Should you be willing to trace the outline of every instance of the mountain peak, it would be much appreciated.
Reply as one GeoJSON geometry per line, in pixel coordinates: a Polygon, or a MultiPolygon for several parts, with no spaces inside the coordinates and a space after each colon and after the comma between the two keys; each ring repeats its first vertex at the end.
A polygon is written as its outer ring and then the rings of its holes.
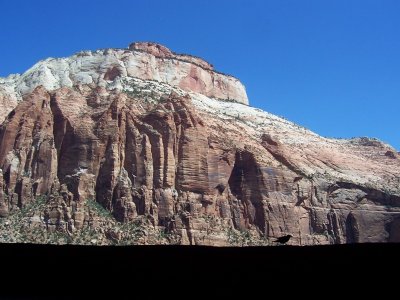
{"type": "Polygon", "coordinates": [[[151,54],[156,57],[163,58],[167,58],[174,59],[194,64],[202,68],[209,70],[214,71],[213,65],[207,62],[203,59],[189,54],[180,54],[173,52],[167,47],[157,43],[153,42],[134,42],[129,45],[129,49],[135,51],[143,51],[151,54]]]}
{"type": "Polygon", "coordinates": [[[159,57],[173,57],[174,55],[172,51],[166,47],[158,43],[152,42],[134,42],[129,45],[129,49],[132,50],[139,50],[147,52],[159,57]]]}
{"type": "Polygon", "coordinates": [[[0,222],[0,242],[68,243],[100,245],[121,244],[180,244],[224,246],[235,245],[269,245],[280,236],[293,235],[290,244],[301,245],[365,242],[400,242],[400,155],[390,146],[371,138],[337,139],[325,138],[291,122],[247,105],[247,98],[243,85],[235,78],[214,71],[211,65],[200,58],[174,52],[154,42],[132,43],[127,49],[107,49],[81,52],[66,58],[49,58],[39,62],[24,74],[0,78],[0,215],[7,222],[0,222]]]}
{"type": "MultiPolygon", "coordinates": [[[[151,42],[136,42],[130,44],[128,49],[108,49],[93,51],[83,51],[69,57],[61,58],[49,58],[37,63],[22,75],[0,78],[0,99],[7,97],[8,104],[11,100],[14,104],[22,99],[23,95],[27,94],[34,90],[37,86],[42,85],[48,90],[55,90],[64,86],[71,87],[79,85],[91,84],[109,89],[126,90],[127,88],[124,83],[134,78],[144,80],[156,81],[167,84],[173,87],[177,87],[187,92],[199,93],[208,97],[248,104],[248,100],[245,88],[239,80],[231,76],[215,71],[212,65],[201,58],[186,54],[178,54],[173,52],[165,46],[151,42]]],[[[1,121],[10,111],[6,109],[0,116],[1,121]]]]}

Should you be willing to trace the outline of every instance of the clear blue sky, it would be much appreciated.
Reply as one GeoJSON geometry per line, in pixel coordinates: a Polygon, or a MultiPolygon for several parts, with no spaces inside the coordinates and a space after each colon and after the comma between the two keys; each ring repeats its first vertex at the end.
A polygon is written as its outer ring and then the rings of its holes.
{"type": "Polygon", "coordinates": [[[34,1],[0,0],[0,76],[22,72],[42,58],[68,56],[80,50],[113,47],[125,47],[132,41],[155,41],[165,45],[175,52],[188,53],[202,57],[213,64],[220,71],[236,76],[245,84],[251,105],[284,117],[327,137],[346,137],[363,136],[376,137],[400,149],[400,1],[381,0],[339,1],[318,0],[312,1],[301,0],[250,1],[219,0],[116,1],[50,1],[38,0],[34,1]]]}

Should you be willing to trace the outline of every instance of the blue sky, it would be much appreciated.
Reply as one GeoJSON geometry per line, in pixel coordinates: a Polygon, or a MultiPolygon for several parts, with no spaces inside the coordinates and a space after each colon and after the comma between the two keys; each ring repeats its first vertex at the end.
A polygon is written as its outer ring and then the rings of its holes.
{"type": "Polygon", "coordinates": [[[202,57],[213,64],[218,70],[238,77],[245,84],[251,105],[284,117],[327,137],[344,137],[366,136],[379,138],[400,150],[400,1],[380,0],[373,1],[277,0],[273,1],[229,0],[107,1],[55,1],[44,1],[0,0],[0,76],[23,72],[39,60],[50,56],[57,57],[68,56],[80,50],[113,47],[125,47],[132,41],[155,41],[165,45],[175,52],[188,53],[202,57]]]}

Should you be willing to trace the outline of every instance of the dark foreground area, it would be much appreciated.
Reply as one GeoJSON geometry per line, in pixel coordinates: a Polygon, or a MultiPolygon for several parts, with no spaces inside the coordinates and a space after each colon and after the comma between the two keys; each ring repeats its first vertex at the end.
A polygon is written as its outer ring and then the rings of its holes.
{"type": "Polygon", "coordinates": [[[289,290],[296,285],[305,288],[312,286],[340,287],[349,286],[356,287],[355,282],[362,282],[363,289],[379,285],[380,280],[386,287],[390,280],[396,280],[400,264],[400,244],[360,244],[301,247],[291,246],[232,248],[195,247],[183,246],[100,247],[76,246],[51,246],[24,244],[0,244],[1,271],[1,295],[29,294],[38,295],[44,292],[50,295],[80,295],[79,289],[95,294],[138,293],[173,293],[186,289],[201,292],[212,289],[219,289],[234,293],[243,289],[254,292],[260,289],[274,289],[279,285],[287,286],[289,290]]]}

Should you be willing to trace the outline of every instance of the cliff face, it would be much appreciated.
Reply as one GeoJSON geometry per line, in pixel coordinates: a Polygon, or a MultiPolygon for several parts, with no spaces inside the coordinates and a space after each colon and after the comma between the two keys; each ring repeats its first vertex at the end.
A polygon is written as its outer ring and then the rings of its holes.
{"type": "MultiPolygon", "coordinates": [[[[240,103],[214,98],[228,98],[225,90],[206,85],[204,89],[163,81],[148,80],[156,73],[147,72],[161,69],[160,60],[189,65],[213,76],[223,76],[213,71],[212,66],[198,58],[178,55],[158,44],[131,44],[128,56],[139,54],[151,58],[152,65],[135,69],[139,79],[123,75],[108,65],[90,77],[95,81],[74,83],[72,87],[59,81],[53,89],[48,87],[42,77],[31,77],[31,83],[37,80],[41,85],[26,93],[18,103],[4,100],[12,108],[0,128],[0,217],[0,241],[29,241],[41,243],[141,244],[250,245],[268,245],[273,238],[286,234],[294,235],[289,243],[301,245],[358,242],[400,242],[400,161],[398,153],[391,147],[376,140],[364,138],[348,140],[326,139],[283,119],[240,103]],[[116,79],[123,87],[112,88],[109,84],[100,84],[104,78],[116,86],[116,79]],[[206,94],[210,90],[222,92],[224,96],[206,94]]],[[[3,92],[10,99],[19,95],[3,92]]],[[[109,50],[114,55],[122,50],[109,50]]],[[[13,78],[28,78],[26,74],[13,78]]]]}
{"type": "MultiPolygon", "coordinates": [[[[0,79],[0,105],[4,97],[20,100],[23,95],[30,92],[39,85],[43,85],[47,90],[53,90],[63,87],[72,87],[76,85],[87,84],[124,91],[128,85],[125,81],[135,78],[158,81],[179,87],[186,91],[194,91],[210,97],[232,100],[243,103],[249,104],[244,86],[234,77],[214,71],[212,65],[199,58],[187,55],[175,54],[165,47],[154,43],[132,43],[128,49],[109,49],[93,51],[84,51],[67,58],[50,58],[39,62],[22,75],[14,75],[0,79]]],[[[10,105],[1,111],[0,122],[4,119],[11,110],[10,105]]]]}

